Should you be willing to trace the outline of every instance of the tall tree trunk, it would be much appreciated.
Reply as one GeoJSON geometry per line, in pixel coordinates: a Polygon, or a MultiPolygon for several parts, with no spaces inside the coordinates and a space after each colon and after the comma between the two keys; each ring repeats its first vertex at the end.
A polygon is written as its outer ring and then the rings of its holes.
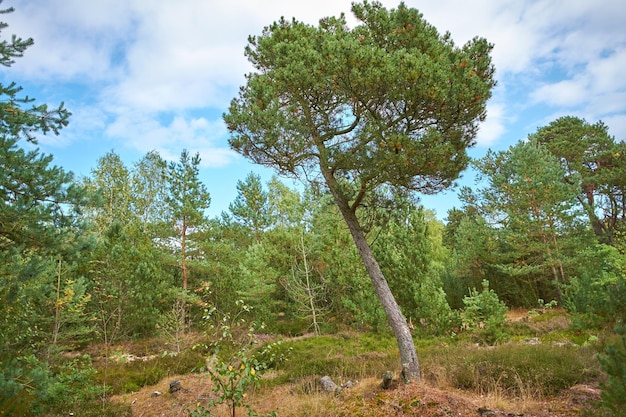
{"type": "Polygon", "coordinates": [[[414,343],[407,321],[403,315],[375,258],[356,215],[347,202],[337,191],[334,187],[330,187],[331,191],[351,234],[367,272],[370,277],[378,297],[383,307],[396,338],[400,354],[402,367],[402,379],[407,383],[412,380],[419,382],[421,378],[419,365],[414,343]]]}
{"type": "Polygon", "coordinates": [[[301,246],[304,266],[304,270],[306,282],[306,291],[310,308],[315,335],[319,337],[320,329],[317,321],[317,317],[313,289],[312,291],[310,276],[311,271],[309,268],[307,258],[307,254],[304,243],[304,238],[305,237],[301,236],[301,246]]]}
{"type": "Polygon", "coordinates": [[[608,232],[606,227],[602,220],[598,218],[595,212],[595,198],[594,194],[595,190],[595,184],[587,184],[583,186],[583,192],[586,198],[586,202],[582,197],[577,198],[587,213],[594,233],[599,239],[601,243],[605,243],[612,244],[612,238],[608,232]]]}
{"type": "Polygon", "coordinates": [[[183,290],[187,290],[188,278],[188,272],[186,262],[186,235],[187,225],[184,219],[183,221],[181,236],[181,268],[183,283],[183,290]]]}

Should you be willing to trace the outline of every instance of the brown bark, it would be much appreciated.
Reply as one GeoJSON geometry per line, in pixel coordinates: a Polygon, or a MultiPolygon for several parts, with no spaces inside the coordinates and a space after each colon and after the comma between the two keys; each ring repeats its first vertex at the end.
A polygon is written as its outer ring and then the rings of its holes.
{"type": "Polygon", "coordinates": [[[183,283],[183,290],[187,290],[188,278],[188,272],[186,262],[186,235],[187,225],[185,221],[183,221],[181,236],[181,267],[183,283]]]}

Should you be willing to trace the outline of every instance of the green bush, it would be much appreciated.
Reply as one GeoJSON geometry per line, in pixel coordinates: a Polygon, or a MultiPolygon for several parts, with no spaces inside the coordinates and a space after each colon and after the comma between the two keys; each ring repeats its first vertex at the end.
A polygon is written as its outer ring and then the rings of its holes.
{"type": "MultiPolygon", "coordinates": [[[[247,391],[260,385],[262,373],[269,369],[271,364],[275,365],[287,359],[280,348],[281,342],[271,342],[255,350],[259,343],[256,333],[258,326],[253,323],[249,323],[244,319],[243,315],[250,312],[251,308],[242,301],[238,301],[236,305],[240,311],[235,314],[220,314],[214,307],[205,309],[204,319],[207,325],[207,346],[211,346],[213,354],[206,359],[206,365],[203,369],[211,380],[213,386],[212,390],[213,396],[204,404],[198,403],[190,415],[194,417],[211,417],[215,408],[224,405],[228,407],[230,415],[235,417],[237,409],[246,408],[248,416],[263,417],[254,410],[247,399],[247,391]]],[[[270,412],[265,417],[275,417],[276,413],[270,412]]],[[[264,325],[259,325],[258,330],[264,329],[264,325]]]]}
{"type": "Polygon", "coordinates": [[[606,245],[598,245],[589,249],[582,254],[584,261],[580,263],[576,276],[572,277],[568,284],[564,285],[564,306],[573,316],[573,325],[577,328],[583,330],[589,328],[600,328],[617,318],[626,319],[626,256],[620,253],[616,248],[606,245]]]}
{"type": "Polygon", "coordinates": [[[489,280],[483,280],[482,285],[483,287],[481,293],[474,289],[470,289],[470,294],[463,299],[465,307],[463,317],[463,321],[466,327],[470,328],[477,329],[475,334],[478,342],[485,343],[491,345],[502,341],[507,338],[504,328],[506,321],[507,306],[500,300],[495,292],[489,289],[489,280]]]}
{"type": "Polygon", "coordinates": [[[620,322],[614,327],[618,337],[615,343],[608,344],[605,349],[603,354],[597,355],[602,368],[607,373],[607,380],[601,384],[603,404],[618,416],[621,411],[626,410],[626,324],[620,322]]]}
{"type": "Polygon", "coordinates": [[[32,356],[19,357],[10,362],[8,367],[0,371],[0,415],[40,416],[45,412],[59,410],[68,404],[88,402],[96,400],[99,394],[98,387],[94,385],[93,378],[96,372],[92,366],[89,356],[85,355],[84,357],[66,362],[54,367],[32,356]]]}

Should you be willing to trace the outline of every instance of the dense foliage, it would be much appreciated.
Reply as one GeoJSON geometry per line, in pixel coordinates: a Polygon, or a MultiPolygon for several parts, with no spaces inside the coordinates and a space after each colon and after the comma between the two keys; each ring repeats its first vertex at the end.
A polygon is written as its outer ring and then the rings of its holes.
{"type": "MultiPolygon", "coordinates": [[[[487,44],[478,40],[458,49],[447,36],[436,37],[431,26],[416,28],[405,25],[394,31],[395,41],[407,43],[418,28],[430,34],[418,58],[397,52],[384,64],[389,73],[365,74],[357,66],[368,60],[381,61],[382,27],[371,25],[350,33],[342,20],[326,20],[317,28],[284,20],[271,28],[277,36],[293,36],[319,55],[335,44],[315,43],[332,32],[351,47],[333,58],[354,63],[352,71],[314,55],[273,76],[292,80],[297,70],[316,75],[310,81],[324,91],[342,91],[344,102],[327,102],[317,118],[336,117],[317,138],[328,145],[292,143],[285,154],[260,163],[276,163],[284,173],[310,165],[309,152],[321,152],[333,169],[335,190],[314,181],[299,189],[287,187],[277,176],[265,184],[253,171],[237,183],[237,196],[227,212],[213,219],[205,215],[211,196],[198,177],[199,156],[182,151],[180,161],[168,163],[152,151],[130,167],[113,151],[103,156],[86,179],[76,180],[36,147],[39,134],[59,134],[71,116],[62,104],[53,109],[32,103],[14,83],[0,87],[0,414],[39,415],[46,410],[60,410],[69,399],[103,404],[112,385],[111,374],[95,374],[90,356],[72,355],[94,342],[105,345],[107,362],[113,343],[157,337],[167,341],[168,354],[176,355],[191,347],[187,334],[203,330],[207,309],[222,317],[237,315],[242,301],[252,309],[241,317],[266,322],[265,332],[284,335],[327,334],[342,330],[389,331],[389,326],[337,198],[359,209],[358,223],[414,336],[433,334],[456,335],[470,328],[480,328],[477,342],[495,344],[507,338],[503,325],[506,307],[543,308],[556,302],[571,314],[576,329],[616,329],[600,359],[607,375],[605,401],[620,408],[625,380],[623,323],[626,319],[626,164],[624,144],[609,136],[605,125],[570,117],[558,119],[507,150],[490,153],[473,163],[482,176],[478,188],[461,190],[463,207],[450,211],[445,225],[398,185],[423,191],[437,191],[451,181],[466,164],[465,145],[469,145],[489,92],[491,72],[487,44]],[[386,90],[388,95],[379,97],[371,75],[390,85],[438,53],[451,53],[442,74],[424,74],[428,88],[411,90],[411,99],[434,111],[446,105],[450,91],[439,89],[438,78],[472,79],[475,85],[455,87],[456,100],[475,104],[465,126],[447,112],[439,113],[453,139],[433,151],[445,163],[438,168],[428,165],[434,153],[423,151],[444,136],[438,129],[416,129],[410,137],[382,131],[383,126],[372,122],[377,109],[397,100],[411,83],[386,90]],[[376,150],[377,164],[393,168],[376,175],[371,166],[352,156],[376,150]],[[356,131],[350,142],[343,122],[349,107],[356,131]],[[468,68],[465,55],[477,55],[478,61],[468,68]],[[362,41],[369,45],[366,56],[358,56],[362,41]],[[302,150],[301,159],[287,153],[302,150]],[[347,85],[354,74],[356,86],[347,85]],[[349,96],[360,91],[368,97],[349,96]],[[367,186],[375,193],[360,193],[367,186]]],[[[255,105],[262,133],[274,122],[265,111],[273,107],[297,137],[304,129],[297,88],[291,91],[293,101],[284,106],[273,91],[261,88],[267,78],[254,76],[246,105],[255,105]]],[[[9,67],[33,41],[15,38],[0,41],[0,63],[9,67]]],[[[414,13],[401,8],[388,22],[380,8],[357,7],[358,16],[372,24],[375,14],[387,24],[397,24],[414,13]]],[[[235,101],[230,119],[248,117],[242,101],[235,101]]],[[[232,141],[234,146],[249,153],[246,131],[232,141]]],[[[271,47],[269,32],[252,44],[261,49],[271,47]]],[[[247,52],[262,66],[265,56],[251,49],[247,52]]],[[[282,146],[270,134],[268,148],[282,146]]]]}

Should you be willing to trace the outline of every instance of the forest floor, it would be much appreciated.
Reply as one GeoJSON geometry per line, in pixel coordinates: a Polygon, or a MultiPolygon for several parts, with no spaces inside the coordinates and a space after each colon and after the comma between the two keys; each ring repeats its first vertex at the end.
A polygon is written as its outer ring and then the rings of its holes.
{"type": "MultiPolygon", "coordinates": [[[[594,411],[594,405],[601,398],[598,387],[577,384],[556,397],[539,401],[508,398],[486,398],[462,391],[440,390],[423,383],[397,384],[385,391],[381,388],[379,379],[368,378],[358,382],[354,387],[344,390],[338,395],[320,392],[307,394],[299,393],[296,387],[289,384],[258,390],[250,395],[250,402],[254,410],[261,414],[275,411],[281,417],[303,416],[318,417],[349,416],[377,417],[382,416],[404,416],[437,417],[447,416],[568,417],[597,415],[594,411]]],[[[206,403],[211,391],[210,380],[198,373],[167,378],[154,386],[142,388],[139,392],[116,396],[113,401],[131,404],[133,417],[163,417],[186,416],[198,405],[206,403]],[[179,380],[184,390],[173,393],[168,392],[170,382],[175,379],[179,380]],[[156,390],[162,394],[154,395],[156,390]]],[[[227,409],[215,410],[213,416],[232,416],[227,409]]],[[[246,410],[237,410],[236,415],[243,416],[246,410]]]]}
{"type": "MultiPolygon", "coordinates": [[[[302,381],[285,381],[280,372],[273,371],[263,374],[264,384],[248,393],[246,400],[259,415],[266,415],[274,411],[278,417],[308,417],[360,416],[364,417],[397,416],[443,417],[460,416],[588,417],[605,415],[598,407],[600,399],[600,391],[597,380],[584,380],[551,396],[538,396],[530,394],[516,397],[493,391],[481,396],[474,390],[461,390],[428,380],[424,382],[405,384],[396,380],[390,389],[382,389],[380,377],[365,375],[351,387],[344,389],[338,394],[322,392],[319,386],[319,376],[312,376],[304,390],[302,381]]],[[[206,374],[191,373],[183,375],[170,375],[154,385],[144,387],[134,392],[113,396],[111,401],[130,406],[133,417],[165,417],[188,416],[200,405],[205,405],[213,398],[211,381],[206,374]],[[169,392],[170,382],[178,380],[182,389],[173,393],[169,392]]],[[[565,313],[557,313],[546,320],[530,320],[533,331],[546,335],[561,331],[570,325],[565,313]]],[[[247,416],[246,409],[237,409],[235,413],[225,408],[211,410],[211,416],[247,416]]],[[[509,322],[529,321],[527,311],[510,311],[509,322]]],[[[492,349],[486,346],[477,349],[492,349]]],[[[525,342],[513,342],[521,345],[525,342]]]]}

